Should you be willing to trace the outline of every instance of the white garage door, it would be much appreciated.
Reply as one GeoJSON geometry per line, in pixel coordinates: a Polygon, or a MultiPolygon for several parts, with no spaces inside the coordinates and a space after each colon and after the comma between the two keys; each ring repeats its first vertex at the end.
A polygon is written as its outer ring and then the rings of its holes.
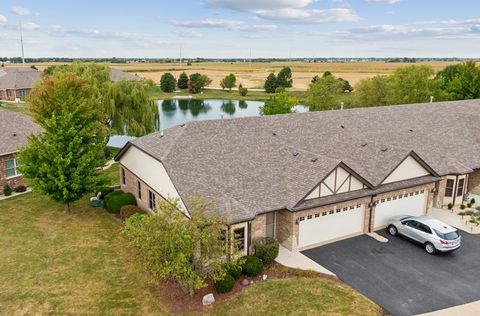
{"type": "Polygon", "coordinates": [[[426,192],[418,191],[410,194],[404,194],[389,198],[389,199],[380,200],[375,208],[374,221],[374,230],[385,227],[388,221],[392,216],[403,215],[407,215],[418,216],[425,215],[426,211],[426,192]]]}
{"type": "Polygon", "coordinates": [[[352,208],[340,209],[321,213],[308,217],[302,218],[299,222],[299,247],[301,248],[339,238],[345,237],[351,235],[362,233],[364,224],[364,209],[363,204],[352,208]]]}

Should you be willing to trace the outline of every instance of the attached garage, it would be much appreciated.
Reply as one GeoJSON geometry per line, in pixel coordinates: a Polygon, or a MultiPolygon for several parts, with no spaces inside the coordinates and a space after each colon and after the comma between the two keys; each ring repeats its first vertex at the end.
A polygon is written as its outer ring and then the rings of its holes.
{"type": "Polygon", "coordinates": [[[363,204],[354,206],[330,210],[307,216],[299,218],[299,233],[298,244],[299,248],[304,248],[318,244],[363,233],[364,229],[365,210],[363,204]]]}
{"type": "Polygon", "coordinates": [[[421,216],[426,214],[426,208],[427,192],[424,190],[401,194],[378,200],[374,210],[374,231],[385,227],[389,219],[394,216],[401,215],[421,216]]]}

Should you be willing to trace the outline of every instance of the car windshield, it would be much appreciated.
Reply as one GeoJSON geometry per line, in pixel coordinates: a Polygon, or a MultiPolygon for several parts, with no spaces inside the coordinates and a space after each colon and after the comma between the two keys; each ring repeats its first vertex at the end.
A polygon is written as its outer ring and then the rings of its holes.
{"type": "Polygon", "coordinates": [[[435,233],[441,238],[445,240],[453,240],[458,238],[459,236],[458,231],[454,231],[446,233],[443,233],[437,230],[435,230],[435,233]]]}

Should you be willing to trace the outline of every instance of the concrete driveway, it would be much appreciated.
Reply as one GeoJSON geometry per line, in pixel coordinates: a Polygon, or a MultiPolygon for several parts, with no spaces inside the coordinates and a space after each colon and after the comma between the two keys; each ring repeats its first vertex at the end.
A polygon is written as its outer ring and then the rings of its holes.
{"type": "Polygon", "coordinates": [[[424,252],[423,248],[399,237],[391,237],[384,230],[378,233],[388,238],[389,243],[381,243],[365,235],[337,242],[316,248],[304,251],[302,253],[334,273],[343,281],[374,301],[393,315],[414,315],[447,308],[480,300],[480,238],[461,231],[463,247],[452,253],[432,256],[424,252]]]}

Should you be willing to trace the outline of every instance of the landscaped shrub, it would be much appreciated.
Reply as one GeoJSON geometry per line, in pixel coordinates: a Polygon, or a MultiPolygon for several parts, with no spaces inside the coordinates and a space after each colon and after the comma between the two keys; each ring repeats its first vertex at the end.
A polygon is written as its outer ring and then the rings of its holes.
{"type": "Polygon", "coordinates": [[[473,198],[471,198],[470,202],[473,206],[475,203],[475,199],[473,198]]]}
{"type": "Polygon", "coordinates": [[[235,284],[235,280],[230,274],[226,274],[223,278],[214,282],[214,286],[217,292],[220,293],[224,293],[228,292],[232,290],[235,284]]]}
{"type": "Polygon", "coordinates": [[[125,193],[121,191],[114,191],[105,196],[104,202],[105,206],[105,207],[109,212],[117,214],[119,213],[122,206],[129,205],[136,205],[136,200],[135,196],[129,192],[125,193]]]}
{"type": "Polygon", "coordinates": [[[262,260],[254,256],[246,256],[242,258],[243,263],[242,266],[242,273],[248,276],[255,276],[261,273],[263,269],[263,265],[262,260]]]}
{"type": "Polygon", "coordinates": [[[242,267],[235,263],[231,262],[226,264],[226,270],[227,274],[231,275],[234,279],[238,279],[240,276],[242,272],[242,267]]]}
{"type": "Polygon", "coordinates": [[[126,206],[122,206],[120,210],[120,218],[122,222],[123,222],[130,217],[135,214],[147,214],[147,212],[137,206],[133,205],[124,205],[126,206]]]}
{"type": "Polygon", "coordinates": [[[471,203],[467,203],[467,208],[471,208],[472,206],[472,204],[471,203]]]}
{"type": "Polygon", "coordinates": [[[263,263],[266,264],[271,262],[278,256],[279,250],[279,242],[275,239],[271,237],[264,237],[258,239],[254,242],[255,248],[255,256],[262,260],[263,263]]]}
{"type": "Polygon", "coordinates": [[[3,194],[6,196],[10,196],[12,193],[12,187],[11,189],[10,185],[6,184],[5,186],[4,184],[3,190],[3,194]]]}
{"type": "Polygon", "coordinates": [[[461,210],[464,210],[465,209],[465,205],[463,204],[461,204],[460,207],[461,210]]]}
{"type": "Polygon", "coordinates": [[[15,192],[20,193],[25,192],[27,191],[27,187],[24,185],[19,185],[15,187],[14,190],[15,192]]]}
{"type": "Polygon", "coordinates": [[[246,96],[248,93],[248,88],[242,87],[240,87],[239,90],[239,94],[242,96],[246,96]]]}
{"type": "MultiPolygon", "coordinates": [[[[114,191],[114,188],[112,187],[104,186],[106,187],[101,187],[97,188],[95,192],[94,193],[96,196],[99,192],[101,193],[100,198],[101,199],[103,200],[105,197],[105,196],[114,191]]],[[[120,190],[119,192],[121,192],[120,190]]]]}
{"type": "Polygon", "coordinates": [[[448,208],[450,211],[453,207],[452,203],[448,203],[447,208],[448,206],[448,208]]]}

